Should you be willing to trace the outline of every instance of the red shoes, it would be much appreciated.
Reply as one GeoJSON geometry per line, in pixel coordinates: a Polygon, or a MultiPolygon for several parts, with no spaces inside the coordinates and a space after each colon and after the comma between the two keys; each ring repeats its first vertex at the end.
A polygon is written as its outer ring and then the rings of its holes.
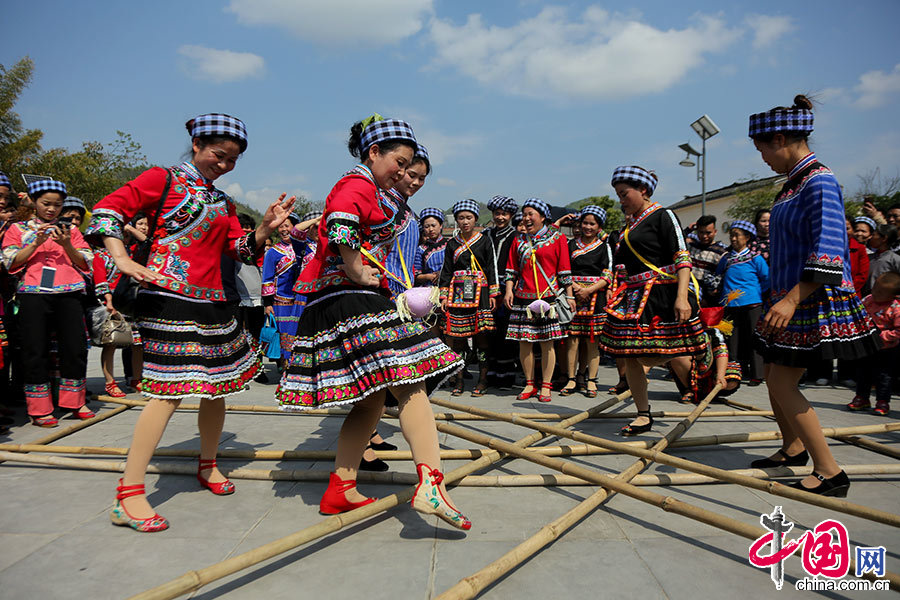
{"type": "Polygon", "coordinates": [[[229,495],[235,492],[235,486],[231,481],[226,479],[224,482],[211,483],[200,474],[204,470],[216,468],[216,459],[199,459],[197,478],[202,487],[209,489],[213,493],[217,495],[229,495]]]}
{"type": "Polygon", "coordinates": [[[329,484],[320,501],[320,513],[326,515],[334,515],[350,511],[375,502],[375,498],[368,498],[360,502],[351,502],[346,499],[345,492],[355,488],[356,484],[356,480],[341,480],[333,471],[330,475],[329,484]]]}
{"type": "Polygon", "coordinates": [[[541,393],[538,397],[538,402],[551,402],[552,398],[550,393],[552,390],[552,383],[541,383],[541,390],[547,390],[547,394],[541,393]]]}
{"type": "Polygon", "coordinates": [[[130,516],[127,511],[121,503],[121,500],[130,497],[145,494],[145,488],[144,484],[128,486],[123,485],[123,480],[121,477],[117,488],[116,502],[114,507],[110,513],[111,522],[116,525],[128,526],[140,532],[156,532],[168,529],[169,525],[167,520],[158,514],[146,519],[136,519],[130,516]]]}
{"type": "Polygon", "coordinates": [[[105,390],[108,396],[114,398],[123,398],[127,396],[118,386],[115,381],[105,384],[105,390]]]}
{"type": "Polygon", "coordinates": [[[525,380],[525,386],[528,387],[530,386],[532,388],[530,392],[526,392],[524,391],[518,394],[516,400],[527,400],[537,395],[539,390],[534,386],[534,380],[525,380]]]}
{"type": "Polygon", "coordinates": [[[58,426],[58,421],[52,414],[38,417],[32,416],[31,419],[33,425],[44,428],[53,428],[58,426]]]}
{"type": "Polygon", "coordinates": [[[423,462],[416,465],[419,478],[419,482],[410,503],[413,509],[421,513],[436,515],[453,526],[463,530],[471,530],[472,523],[464,515],[451,505],[442,492],[440,486],[444,476],[439,470],[433,469],[423,462]]]}
{"type": "Polygon", "coordinates": [[[96,415],[94,412],[84,406],[79,408],[72,411],[72,415],[76,418],[82,420],[87,420],[95,417],[96,415]]]}

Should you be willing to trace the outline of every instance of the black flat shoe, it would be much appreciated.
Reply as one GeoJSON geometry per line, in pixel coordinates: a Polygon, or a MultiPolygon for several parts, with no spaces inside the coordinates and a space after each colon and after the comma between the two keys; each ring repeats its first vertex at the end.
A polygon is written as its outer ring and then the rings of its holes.
{"type": "Polygon", "coordinates": [[[850,486],[850,480],[842,469],[838,474],[830,478],[826,478],[814,471],[811,473],[821,482],[815,488],[808,488],[802,485],[802,480],[791,485],[792,488],[824,496],[830,496],[842,498],[846,497],[850,486]]]}
{"type": "Polygon", "coordinates": [[[638,435],[650,431],[654,422],[649,408],[645,411],[637,411],[638,417],[646,417],[649,419],[648,423],[641,425],[627,425],[620,430],[620,435],[628,437],[638,435]]]}
{"type": "MultiPolygon", "coordinates": [[[[377,451],[393,451],[398,450],[398,447],[385,441],[378,443],[373,443],[370,439],[369,447],[377,451]]],[[[372,434],[373,439],[377,433],[377,432],[372,434]]]]}
{"type": "Polygon", "coordinates": [[[362,471],[383,472],[390,470],[388,464],[384,461],[378,458],[371,461],[362,458],[358,470],[362,471]]]}
{"type": "Polygon", "coordinates": [[[796,455],[792,456],[787,455],[781,448],[776,453],[781,455],[786,460],[779,461],[768,458],[758,459],[751,462],[750,467],[761,469],[772,468],[782,466],[805,466],[809,460],[809,456],[806,450],[802,451],[796,455]]]}

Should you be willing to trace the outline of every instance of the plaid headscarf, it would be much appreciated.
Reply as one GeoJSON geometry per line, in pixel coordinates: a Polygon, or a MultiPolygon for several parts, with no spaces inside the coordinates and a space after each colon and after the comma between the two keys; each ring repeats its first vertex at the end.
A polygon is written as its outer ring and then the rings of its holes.
{"type": "Polygon", "coordinates": [[[876,229],[877,225],[875,221],[871,218],[867,216],[857,216],[853,221],[854,224],[859,223],[864,223],[870,226],[873,231],[876,229]]]}
{"type": "Polygon", "coordinates": [[[385,141],[400,140],[404,140],[413,143],[418,150],[419,147],[412,129],[409,124],[404,121],[395,119],[383,119],[379,115],[375,115],[376,119],[368,123],[361,136],[360,147],[363,156],[372,145],[385,141]]]}
{"type": "Polygon", "coordinates": [[[518,206],[515,200],[511,198],[499,195],[495,195],[487,204],[487,207],[490,211],[501,210],[511,213],[515,213],[518,208],[518,206]]]}
{"type": "Polygon", "coordinates": [[[813,113],[810,109],[778,107],[769,111],[750,115],[749,120],[749,137],[772,133],[809,133],[813,131],[813,113]]]}
{"type": "Polygon", "coordinates": [[[208,136],[222,136],[234,138],[243,153],[246,149],[248,144],[246,127],[240,119],[221,113],[211,113],[198,116],[186,124],[192,138],[208,136]]]}
{"type": "Polygon", "coordinates": [[[542,200],[538,198],[528,198],[523,204],[523,209],[527,207],[531,207],[532,208],[542,215],[545,219],[549,218],[551,214],[550,207],[547,203],[542,200]]]}
{"type": "Polygon", "coordinates": [[[4,186],[7,187],[12,188],[11,182],[9,178],[5,173],[1,172],[0,173],[0,186],[4,186]]]}
{"type": "Polygon", "coordinates": [[[60,210],[60,214],[65,211],[73,208],[79,210],[83,218],[86,213],[86,208],[84,202],[79,198],[72,196],[68,196],[64,201],[60,210]]]}
{"type": "Polygon", "coordinates": [[[514,214],[511,219],[511,222],[514,227],[519,225],[518,224],[522,221],[523,217],[523,214],[521,210],[517,210],[514,214]]]}
{"type": "Polygon", "coordinates": [[[607,215],[606,210],[599,206],[593,205],[589,205],[582,208],[579,214],[579,220],[582,220],[587,214],[594,215],[597,219],[599,224],[602,226],[605,222],[607,215]]]}
{"type": "Polygon", "coordinates": [[[445,220],[445,216],[444,212],[439,209],[430,207],[424,209],[419,213],[419,217],[420,221],[424,221],[424,219],[430,217],[434,218],[438,220],[443,224],[445,220]]]}
{"type": "Polygon", "coordinates": [[[738,219],[733,221],[730,225],[729,230],[737,228],[742,230],[750,234],[751,236],[756,237],[757,233],[756,226],[747,220],[738,219]]]}
{"type": "Polygon", "coordinates": [[[468,211],[474,213],[476,220],[479,216],[480,210],[478,203],[472,199],[464,199],[455,203],[452,210],[454,217],[461,211],[468,211]]]}
{"type": "Polygon", "coordinates": [[[306,221],[317,218],[323,216],[323,212],[319,210],[313,210],[304,214],[301,221],[306,221]]]}
{"type": "Polygon", "coordinates": [[[28,184],[27,191],[28,194],[34,201],[41,193],[50,191],[60,193],[64,200],[68,196],[65,183],[50,179],[35,180],[28,184]]]}
{"type": "Polygon", "coordinates": [[[649,198],[654,192],[658,182],[656,178],[652,176],[652,172],[638,166],[619,166],[614,171],[612,176],[611,183],[614,186],[619,183],[637,184],[641,186],[646,186],[649,198]]]}

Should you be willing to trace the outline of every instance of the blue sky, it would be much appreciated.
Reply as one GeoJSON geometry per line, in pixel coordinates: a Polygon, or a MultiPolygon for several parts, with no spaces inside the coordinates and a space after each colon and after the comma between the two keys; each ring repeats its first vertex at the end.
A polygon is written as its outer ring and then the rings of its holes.
{"type": "Polygon", "coordinates": [[[746,136],[748,114],[791,102],[798,91],[819,94],[813,147],[851,194],[859,190],[859,176],[878,168],[885,177],[900,174],[900,38],[900,1],[790,3],[786,2],[679,2],[640,0],[631,3],[583,2],[404,0],[249,0],[173,2],[57,1],[4,2],[0,63],[9,66],[26,54],[36,62],[34,81],[16,106],[25,126],[44,130],[44,146],[78,149],[83,140],[112,141],[117,129],[131,133],[154,164],[175,164],[189,145],[183,122],[202,112],[227,112],[247,122],[250,146],[234,171],[219,181],[221,188],[260,209],[280,192],[302,193],[312,201],[323,201],[334,182],[353,163],[344,143],[351,123],[374,112],[408,120],[432,155],[435,171],[411,204],[445,208],[464,196],[484,201],[499,193],[521,200],[535,195],[555,204],[611,193],[608,177],[617,164],[640,164],[659,173],[657,199],[665,205],[701,191],[693,169],[679,167],[680,143],[700,144],[689,124],[706,112],[723,131],[708,142],[708,190],[769,172],[746,136]]]}

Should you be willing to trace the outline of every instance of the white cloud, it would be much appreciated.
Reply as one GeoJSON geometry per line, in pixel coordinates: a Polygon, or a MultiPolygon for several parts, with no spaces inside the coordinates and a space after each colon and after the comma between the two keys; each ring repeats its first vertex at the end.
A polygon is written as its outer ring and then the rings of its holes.
{"type": "Polygon", "coordinates": [[[436,48],[435,66],[450,66],[486,85],[522,95],[539,97],[554,96],[584,99],[619,99],[660,92],[680,81],[688,72],[702,64],[705,54],[721,51],[739,37],[740,31],[727,28],[719,18],[697,16],[695,25],[682,29],[661,30],[636,20],[613,15],[597,7],[589,7],[579,19],[569,20],[565,10],[558,7],[546,7],[536,16],[509,27],[486,26],[478,14],[470,15],[462,27],[436,18],[431,24],[431,38],[436,48]]]}
{"type": "Polygon", "coordinates": [[[745,22],[754,32],[754,37],[752,43],[753,48],[758,49],[766,48],[774,44],[778,39],[796,29],[792,17],[782,16],[773,16],[752,14],[745,17],[745,22]]]}
{"type": "Polygon", "coordinates": [[[263,58],[255,54],[216,49],[193,45],[182,45],[177,52],[187,60],[183,67],[188,75],[194,78],[219,83],[232,82],[251,77],[261,77],[265,70],[265,62],[263,58]]]}
{"type": "Polygon", "coordinates": [[[437,178],[436,181],[437,185],[445,187],[453,187],[457,185],[456,181],[452,179],[448,178],[437,178]]]}
{"type": "Polygon", "coordinates": [[[243,203],[261,212],[265,212],[269,205],[277,199],[281,193],[286,193],[288,197],[295,195],[298,199],[302,198],[309,199],[312,194],[308,191],[291,186],[287,186],[282,189],[277,189],[269,187],[251,190],[245,190],[240,183],[235,181],[227,183],[219,182],[219,188],[235,200],[243,203]]]}
{"type": "Polygon", "coordinates": [[[879,70],[873,70],[861,75],[859,84],[855,86],[853,91],[860,95],[854,104],[858,107],[866,109],[879,107],[887,103],[890,99],[894,99],[900,91],[900,62],[889,73],[879,70]]]}
{"type": "Polygon", "coordinates": [[[287,30],[294,35],[302,39],[329,46],[359,45],[364,43],[389,44],[395,43],[415,34],[421,30],[425,21],[433,12],[433,0],[232,0],[226,10],[235,14],[240,23],[248,25],[276,26],[287,30]]]}

